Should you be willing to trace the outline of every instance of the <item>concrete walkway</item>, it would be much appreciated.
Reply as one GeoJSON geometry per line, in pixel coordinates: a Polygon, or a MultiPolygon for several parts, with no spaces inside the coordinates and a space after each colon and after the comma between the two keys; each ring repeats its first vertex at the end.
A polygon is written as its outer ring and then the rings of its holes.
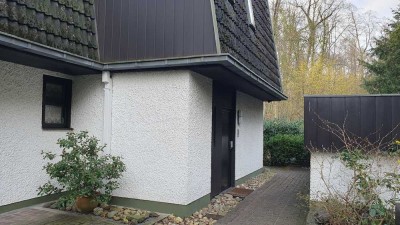
{"type": "Polygon", "coordinates": [[[41,206],[32,206],[34,207],[22,208],[22,209],[4,213],[0,215],[0,225],[95,225],[113,225],[122,224],[109,220],[101,219],[101,218],[89,215],[86,215],[71,213],[64,212],[57,210],[48,209],[41,206]]]}
{"type": "Polygon", "coordinates": [[[305,225],[308,210],[304,203],[299,198],[299,193],[306,196],[309,192],[309,170],[300,168],[283,168],[281,169],[276,169],[277,174],[268,182],[260,188],[255,191],[224,217],[218,221],[217,225],[305,225]]]}
{"type": "MultiPolygon", "coordinates": [[[[87,215],[69,212],[65,212],[58,210],[46,208],[43,207],[43,203],[39,205],[33,206],[20,209],[1,214],[0,215],[0,225],[123,225],[122,221],[115,221],[111,219],[100,218],[90,214],[87,215]]],[[[158,221],[163,219],[169,215],[166,214],[160,214],[159,218],[150,218],[140,225],[151,225],[158,221]]]]}

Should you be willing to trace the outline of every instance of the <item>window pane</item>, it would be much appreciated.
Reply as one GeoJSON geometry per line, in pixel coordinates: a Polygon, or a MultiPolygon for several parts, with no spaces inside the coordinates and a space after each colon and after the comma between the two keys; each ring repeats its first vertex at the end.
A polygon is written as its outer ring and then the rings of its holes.
{"type": "Polygon", "coordinates": [[[250,25],[255,26],[255,20],[254,13],[253,9],[252,0],[246,0],[247,9],[248,17],[248,21],[250,25]]]}
{"type": "Polygon", "coordinates": [[[62,110],[62,107],[59,106],[45,105],[45,123],[52,124],[63,124],[64,122],[62,110]]]}
{"type": "Polygon", "coordinates": [[[46,98],[46,102],[53,104],[61,104],[64,102],[63,85],[60,84],[46,83],[46,92],[45,94],[46,98]]]}

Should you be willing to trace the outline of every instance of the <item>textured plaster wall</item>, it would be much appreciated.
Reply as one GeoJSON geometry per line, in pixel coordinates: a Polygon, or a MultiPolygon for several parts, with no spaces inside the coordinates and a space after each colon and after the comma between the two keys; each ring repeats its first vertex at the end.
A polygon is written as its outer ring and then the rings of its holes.
{"type": "Polygon", "coordinates": [[[123,155],[127,170],[122,180],[121,188],[114,193],[116,196],[186,205],[210,192],[211,158],[211,119],[212,105],[211,82],[207,79],[187,71],[162,71],[158,72],[137,72],[118,74],[113,74],[113,103],[112,154],[123,155]]]}
{"type": "Polygon", "coordinates": [[[236,108],[241,111],[242,116],[241,123],[236,125],[236,145],[235,164],[236,162],[235,171],[235,180],[239,179],[263,167],[263,102],[253,97],[237,91],[237,103],[236,108]]]}
{"type": "Polygon", "coordinates": [[[88,133],[95,136],[102,141],[103,133],[103,115],[104,95],[102,79],[101,75],[91,75],[89,76],[83,76],[75,77],[73,82],[72,99],[71,126],[74,130],[78,132],[82,130],[86,130],[90,132],[88,133]]]}
{"type": "Polygon", "coordinates": [[[212,128],[212,80],[196,74],[190,75],[189,86],[190,84],[189,102],[189,150],[188,167],[189,171],[187,185],[189,191],[188,200],[190,202],[208,194],[211,192],[211,150],[212,128]]]}
{"type": "MultiPolygon", "coordinates": [[[[311,200],[316,201],[328,196],[329,191],[334,194],[343,194],[347,192],[352,179],[353,173],[345,167],[336,154],[328,153],[312,153],[311,157],[310,180],[310,194],[311,200]]],[[[373,176],[382,177],[386,172],[393,173],[393,172],[398,173],[400,166],[398,163],[398,158],[378,157],[371,161],[372,168],[369,173],[373,176]]],[[[391,199],[395,194],[382,189],[378,191],[383,199],[391,199]]]]}
{"type": "MultiPolygon", "coordinates": [[[[53,72],[0,61],[0,167],[0,206],[9,204],[37,197],[37,188],[48,180],[47,175],[41,170],[44,163],[40,154],[41,150],[58,150],[56,143],[57,139],[64,136],[67,131],[42,130],[41,126],[42,110],[42,100],[43,74],[73,79],[73,78],[63,74],[53,72]]],[[[74,89],[72,107],[72,125],[76,130],[85,129],[93,131],[97,136],[100,132],[102,124],[98,119],[94,119],[98,114],[102,115],[97,110],[101,110],[100,100],[102,91],[100,87],[101,83],[97,85],[92,85],[91,82],[95,82],[102,81],[94,77],[87,77],[82,80],[79,79],[73,82],[74,89]],[[83,90],[77,92],[77,88],[83,90]],[[85,112],[91,112],[86,115],[85,112]]]]}

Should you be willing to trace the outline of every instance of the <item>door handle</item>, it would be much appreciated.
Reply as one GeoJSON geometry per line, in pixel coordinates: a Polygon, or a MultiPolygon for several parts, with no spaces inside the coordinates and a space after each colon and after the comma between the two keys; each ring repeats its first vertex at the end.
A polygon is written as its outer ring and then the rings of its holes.
{"type": "Polygon", "coordinates": [[[232,150],[234,147],[234,141],[230,141],[229,144],[229,148],[232,150]]]}

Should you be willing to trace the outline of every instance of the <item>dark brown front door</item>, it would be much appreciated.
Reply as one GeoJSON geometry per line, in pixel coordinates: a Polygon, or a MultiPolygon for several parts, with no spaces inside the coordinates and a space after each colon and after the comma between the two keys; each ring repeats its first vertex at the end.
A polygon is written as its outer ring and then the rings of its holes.
{"type": "Polygon", "coordinates": [[[212,196],[216,196],[223,191],[234,185],[234,160],[235,114],[235,90],[229,88],[219,84],[214,84],[213,91],[213,118],[212,151],[212,162],[211,193],[212,196]]]}

